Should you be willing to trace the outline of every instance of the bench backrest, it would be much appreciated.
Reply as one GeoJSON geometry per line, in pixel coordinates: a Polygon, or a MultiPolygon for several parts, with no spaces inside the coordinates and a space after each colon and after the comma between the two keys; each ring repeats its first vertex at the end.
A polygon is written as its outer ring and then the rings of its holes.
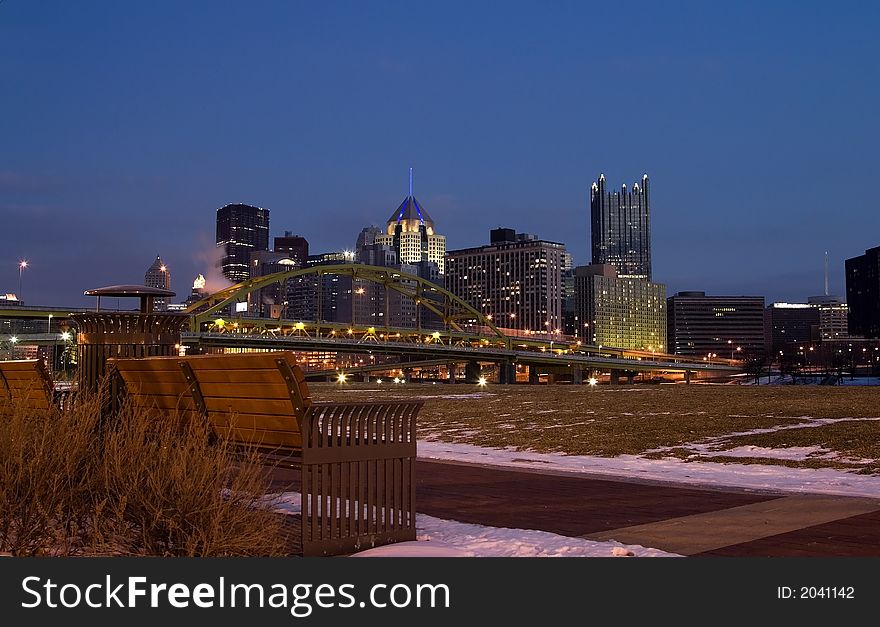
{"type": "Polygon", "coordinates": [[[273,352],[151,358],[135,360],[122,359],[112,362],[125,382],[127,390],[138,407],[196,412],[209,422],[218,436],[237,443],[247,443],[274,450],[293,451],[302,449],[302,440],[300,426],[302,417],[312,403],[302,370],[295,364],[295,355],[290,352],[273,352]]]}
{"type": "Polygon", "coordinates": [[[11,361],[0,361],[0,406],[7,405],[11,403],[30,409],[48,409],[54,406],[52,380],[42,360],[13,360],[11,361]]]}
{"type": "Polygon", "coordinates": [[[272,449],[298,450],[302,448],[301,420],[311,401],[302,371],[295,363],[295,355],[288,352],[194,356],[186,359],[202,397],[206,416],[218,436],[234,442],[249,443],[272,449]]]}
{"type": "Polygon", "coordinates": [[[147,359],[108,359],[109,368],[113,368],[124,381],[127,396],[134,406],[145,411],[178,412],[181,418],[186,420],[198,415],[189,384],[180,363],[180,357],[163,357],[147,359]]]}

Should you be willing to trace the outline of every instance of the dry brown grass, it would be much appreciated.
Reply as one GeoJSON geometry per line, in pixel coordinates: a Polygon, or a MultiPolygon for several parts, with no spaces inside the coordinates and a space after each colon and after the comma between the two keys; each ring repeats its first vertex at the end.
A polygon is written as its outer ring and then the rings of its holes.
{"type": "MultiPolygon", "coordinates": [[[[313,384],[315,398],[357,400],[423,397],[431,399],[419,414],[419,438],[532,451],[611,456],[622,454],[644,454],[656,449],[688,459],[700,458],[689,445],[718,439],[716,447],[722,449],[749,444],[760,446],[821,446],[847,457],[880,460],[880,421],[847,421],[824,426],[810,426],[812,418],[870,418],[880,416],[880,387],[655,385],[595,387],[563,385],[517,386],[434,385],[313,384]],[[760,435],[729,437],[733,433],[784,425],[805,425],[801,428],[760,435]]],[[[851,467],[847,462],[808,460],[785,462],[789,465],[851,467]]],[[[878,465],[862,464],[858,468],[879,471],[878,465]]],[[[761,459],[738,459],[738,463],[761,463],[761,459]]],[[[780,464],[779,460],[764,460],[764,464],[780,464]]],[[[713,461],[730,461],[713,457],[713,461]]]]}
{"type": "Polygon", "coordinates": [[[242,455],[227,445],[210,441],[206,429],[197,425],[182,426],[174,417],[165,418],[125,405],[112,420],[101,426],[99,404],[95,398],[83,398],[60,412],[34,412],[14,405],[0,419],[0,551],[20,555],[141,555],[182,556],[285,555],[288,541],[282,519],[264,506],[269,480],[252,452],[242,455]]]}

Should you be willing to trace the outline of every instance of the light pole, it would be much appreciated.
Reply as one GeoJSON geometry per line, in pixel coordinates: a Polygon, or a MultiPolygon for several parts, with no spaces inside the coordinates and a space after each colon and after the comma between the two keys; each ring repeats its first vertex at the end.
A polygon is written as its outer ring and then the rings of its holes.
{"type": "Polygon", "coordinates": [[[19,302],[23,302],[22,278],[23,270],[28,267],[28,262],[25,260],[21,260],[19,263],[19,291],[18,296],[19,302]]]}
{"type": "Polygon", "coordinates": [[[64,343],[63,345],[60,363],[62,372],[66,372],[66,361],[67,349],[68,347],[67,342],[71,339],[71,335],[69,331],[65,331],[61,333],[61,338],[64,343]]]}

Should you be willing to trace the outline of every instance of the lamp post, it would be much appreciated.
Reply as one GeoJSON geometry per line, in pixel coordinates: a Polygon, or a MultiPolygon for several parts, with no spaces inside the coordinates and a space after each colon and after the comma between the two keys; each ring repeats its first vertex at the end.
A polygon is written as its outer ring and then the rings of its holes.
{"type": "Polygon", "coordinates": [[[19,263],[19,291],[18,296],[19,302],[23,302],[22,278],[23,270],[28,267],[28,262],[25,260],[21,260],[19,263]]]}
{"type": "Polygon", "coordinates": [[[67,342],[71,339],[71,335],[69,331],[65,331],[61,333],[61,338],[64,343],[63,346],[60,363],[62,372],[66,372],[66,368],[67,342]]]}

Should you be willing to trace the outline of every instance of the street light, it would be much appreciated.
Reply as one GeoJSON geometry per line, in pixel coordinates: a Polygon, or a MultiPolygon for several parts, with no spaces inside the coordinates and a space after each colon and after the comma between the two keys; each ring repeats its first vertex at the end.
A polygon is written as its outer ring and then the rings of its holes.
{"type": "Polygon", "coordinates": [[[18,296],[19,302],[23,302],[22,278],[22,274],[24,269],[28,267],[28,263],[27,260],[21,260],[19,263],[19,291],[18,296]]]}

